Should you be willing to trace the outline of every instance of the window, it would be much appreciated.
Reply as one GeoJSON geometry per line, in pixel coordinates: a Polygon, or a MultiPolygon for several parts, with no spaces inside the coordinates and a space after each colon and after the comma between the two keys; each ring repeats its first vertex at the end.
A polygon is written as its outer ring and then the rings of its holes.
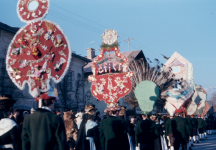
{"type": "Polygon", "coordinates": [[[74,72],[73,71],[69,71],[68,74],[68,78],[67,82],[68,80],[67,84],[68,82],[68,86],[67,90],[69,91],[73,91],[73,84],[72,80],[73,82],[74,72]]]}

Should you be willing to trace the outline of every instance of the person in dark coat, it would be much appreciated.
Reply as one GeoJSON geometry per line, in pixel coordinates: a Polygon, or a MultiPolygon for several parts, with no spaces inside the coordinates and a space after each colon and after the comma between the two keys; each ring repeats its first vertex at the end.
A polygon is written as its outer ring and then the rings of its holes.
{"type": "Polygon", "coordinates": [[[170,116],[170,118],[166,120],[165,125],[165,136],[168,138],[166,139],[170,139],[169,140],[168,148],[170,148],[170,150],[174,150],[174,139],[172,126],[173,116],[170,116]]]}
{"type": "Polygon", "coordinates": [[[99,135],[100,137],[99,129],[99,125],[95,122],[93,120],[95,113],[96,110],[95,105],[91,104],[87,104],[89,105],[85,106],[85,115],[84,113],[83,118],[82,123],[81,121],[79,125],[78,123],[78,131],[77,135],[76,150],[99,150],[100,146],[100,140],[99,135]]]}
{"type": "Polygon", "coordinates": [[[206,120],[207,125],[206,130],[207,128],[207,134],[210,135],[211,135],[212,125],[213,127],[213,121],[211,117],[208,117],[206,120]]]}
{"type": "Polygon", "coordinates": [[[51,97],[46,94],[41,94],[40,98],[35,98],[37,99],[36,100],[40,99],[40,102],[42,102],[42,108],[37,109],[34,113],[25,118],[23,125],[22,138],[22,150],[68,150],[69,148],[67,144],[66,137],[65,128],[63,120],[61,117],[56,115],[57,114],[51,113],[54,108],[54,103],[55,97],[51,97]]]}
{"type": "Polygon", "coordinates": [[[204,139],[204,128],[205,124],[203,119],[202,119],[200,115],[199,115],[197,120],[198,122],[198,128],[200,141],[203,141],[204,139]]]}
{"type": "Polygon", "coordinates": [[[153,150],[154,148],[154,141],[156,136],[155,133],[155,122],[154,122],[148,118],[148,115],[144,114],[143,113],[142,118],[143,120],[138,122],[135,130],[135,138],[136,148],[140,147],[140,150],[153,150]]]}
{"type": "Polygon", "coordinates": [[[105,119],[103,119],[100,123],[100,137],[102,150],[129,150],[130,148],[129,142],[127,134],[127,130],[125,125],[125,121],[118,118],[117,118],[119,111],[120,108],[117,106],[110,110],[108,111],[109,115],[109,117],[105,119]]]}
{"type": "Polygon", "coordinates": [[[21,147],[20,137],[19,136],[16,122],[13,120],[8,118],[11,113],[11,108],[15,102],[15,100],[13,100],[11,95],[2,95],[4,96],[0,96],[0,150],[19,150],[23,149],[21,147]]]}
{"type": "Polygon", "coordinates": [[[198,127],[198,123],[197,119],[195,115],[193,115],[192,121],[193,135],[193,142],[195,143],[199,143],[198,138],[198,132],[197,134],[198,127]]]}
{"type": "Polygon", "coordinates": [[[192,150],[191,146],[194,146],[192,145],[193,143],[193,131],[192,122],[192,118],[189,116],[188,115],[185,119],[187,120],[188,129],[189,137],[188,142],[189,150],[192,150]]]}
{"type": "Polygon", "coordinates": [[[181,113],[183,113],[182,110],[176,110],[175,112],[175,116],[177,116],[173,119],[172,123],[173,135],[175,139],[174,145],[174,149],[178,150],[180,147],[181,144],[182,146],[182,150],[187,150],[187,143],[189,138],[188,127],[186,119],[185,119],[181,117],[181,113]]]}
{"type": "Polygon", "coordinates": [[[99,124],[101,120],[100,115],[100,111],[99,111],[97,112],[96,113],[96,114],[94,118],[94,121],[99,124]]]}

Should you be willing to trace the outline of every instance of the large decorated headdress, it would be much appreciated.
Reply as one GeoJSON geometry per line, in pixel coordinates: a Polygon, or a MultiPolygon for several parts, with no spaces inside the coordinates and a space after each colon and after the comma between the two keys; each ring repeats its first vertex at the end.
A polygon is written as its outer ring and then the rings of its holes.
{"type": "Polygon", "coordinates": [[[93,75],[90,75],[88,78],[89,81],[92,82],[91,89],[91,91],[94,97],[95,97],[99,100],[103,100],[107,103],[107,107],[104,112],[107,112],[111,110],[120,110],[120,107],[118,105],[118,100],[122,97],[123,97],[129,93],[132,87],[131,83],[130,78],[134,76],[134,72],[128,72],[128,66],[129,66],[127,58],[119,52],[118,41],[117,42],[118,35],[116,31],[114,30],[106,30],[102,36],[103,41],[101,46],[100,53],[93,61],[92,65],[92,69],[93,75]],[[109,53],[107,58],[105,58],[105,52],[109,53]],[[115,52],[113,57],[113,53],[111,57],[111,52],[115,52]]]}
{"type": "Polygon", "coordinates": [[[40,96],[39,92],[47,92],[49,89],[49,82],[52,78],[56,84],[61,81],[68,70],[71,58],[71,53],[69,41],[67,39],[62,30],[58,25],[51,21],[46,20],[42,20],[48,12],[50,4],[50,0],[19,0],[17,6],[17,12],[20,19],[27,24],[18,31],[12,40],[9,46],[7,53],[6,64],[6,68],[10,78],[19,89],[23,90],[25,86],[25,83],[27,83],[29,87],[29,93],[34,97],[40,96]],[[33,9],[30,7],[36,7],[33,9]]]}

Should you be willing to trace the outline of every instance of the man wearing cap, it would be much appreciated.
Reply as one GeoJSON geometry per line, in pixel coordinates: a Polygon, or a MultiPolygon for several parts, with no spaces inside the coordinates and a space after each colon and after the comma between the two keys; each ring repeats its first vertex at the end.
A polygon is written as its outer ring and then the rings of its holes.
{"type": "Polygon", "coordinates": [[[177,150],[180,148],[180,143],[182,146],[182,150],[187,150],[187,144],[189,137],[189,132],[187,123],[186,119],[182,118],[181,115],[183,112],[182,110],[178,109],[175,112],[175,116],[177,116],[173,119],[172,123],[173,135],[175,139],[174,145],[174,149],[178,149],[177,150]]]}
{"type": "Polygon", "coordinates": [[[110,110],[105,111],[110,115],[108,118],[104,119],[100,122],[100,138],[102,150],[129,150],[130,148],[127,133],[127,129],[125,123],[125,121],[118,118],[117,117],[120,109],[119,106],[115,105],[117,106],[109,107],[110,110]]]}
{"type": "Polygon", "coordinates": [[[11,95],[3,95],[5,96],[0,96],[0,149],[7,150],[12,150],[10,149],[17,150],[21,150],[21,145],[20,138],[18,133],[17,126],[16,122],[13,120],[8,118],[11,113],[11,108],[15,102],[15,100],[13,100],[11,95]]]}
{"type": "Polygon", "coordinates": [[[40,103],[42,103],[42,108],[37,109],[34,113],[26,117],[23,124],[22,139],[22,149],[25,150],[56,150],[54,149],[63,150],[68,149],[68,146],[66,140],[65,127],[62,118],[52,113],[52,111],[54,108],[54,103],[55,97],[51,97],[46,94],[41,94],[39,98],[36,98],[36,101],[40,100],[40,103]]]}

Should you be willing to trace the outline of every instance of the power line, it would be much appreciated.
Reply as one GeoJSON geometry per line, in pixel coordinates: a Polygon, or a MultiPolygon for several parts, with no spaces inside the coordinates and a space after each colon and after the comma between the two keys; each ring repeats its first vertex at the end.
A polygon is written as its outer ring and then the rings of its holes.
{"type": "MultiPolygon", "coordinates": [[[[96,27],[82,22],[67,16],[54,11],[51,11],[50,10],[49,14],[50,15],[57,18],[69,23],[73,24],[80,27],[91,31],[99,34],[103,33],[102,29],[100,29],[96,27]],[[51,12],[51,15],[50,13],[51,12]]],[[[108,29],[107,27],[94,21],[93,21],[82,16],[70,11],[56,5],[51,3],[51,5],[52,5],[60,9],[72,14],[88,21],[95,24],[99,25],[101,27],[108,29]]],[[[135,39],[135,41],[141,45],[147,50],[149,51],[156,56],[160,56],[158,55],[152,51],[150,50],[145,46],[135,39]]],[[[121,32],[118,32],[123,36],[127,37],[129,36],[121,32]]],[[[13,1],[17,2],[16,0],[13,1]]],[[[129,49],[130,51],[130,48],[129,49]]]]}
{"type": "Polygon", "coordinates": [[[132,39],[134,38],[130,39],[129,38],[123,41],[128,42],[128,47],[130,52],[130,40],[134,40],[132,39]]]}

